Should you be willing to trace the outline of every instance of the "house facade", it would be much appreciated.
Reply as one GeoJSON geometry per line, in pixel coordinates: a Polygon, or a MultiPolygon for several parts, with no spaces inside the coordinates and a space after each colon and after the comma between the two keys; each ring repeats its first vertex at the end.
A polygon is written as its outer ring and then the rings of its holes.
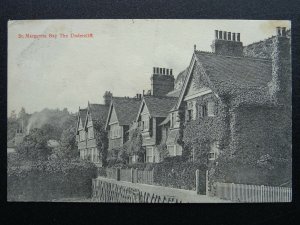
{"type": "Polygon", "coordinates": [[[138,111],[141,101],[141,97],[142,96],[138,95],[134,98],[124,97],[113,97],[110,105],[107,119],[105,128],[108,132],[109,143],[108,150],[110,156],[112,157],[113,153],[111,152],[115,149],[118,149],[123,146],[124,143],[128,141],[129,137],[129,126],[134,120],[138,111]]]}
{"type": "Polygon", "coordinates": [[[97,134],[105,130],[105,123],[107,118],[109,107],[110,102],[112,95],[109,91],[104,96],[104,104],[94,104],[88,103],[88,107],[85,109],[79,109],[78,115],[77,132],[77,137],[78,149],[80,153],[80,158],[84,160],[88,160],[94,163],[98,166],[102,166],[102,160],[100,152],[100,141],[97,137],[97,134]]]}
{"type": "Polygon", "coordinates": [[[84,128],[86,116],[87,114],[87,108],[83,109],[79,109],[77,117],[77,123],[76,138],[78,149],[80,156],[81,159],[85,158],[84,157],[84,151],[86,148],[86,132],[84,128]]]}
{"type": "Polygon", "coordinates": [[[146,150],[145,158],[145,162],[160,162],[161,160],[159,151],[157,147],[161,143],[162,137],[162,130],[160,124],[165,120],[168,115],[168,113],[174,105],[177,100],[177,97],[159,96],[144,96],[138,113],[136,121],[138,124],[142,134],[142,138],[143,142],[142,145],[146,150]]]}
{"type": "Polygon", "coordinates": [[[275,149],[279,149],[286,145],[291,134],[291,72],[290,41],[285,28],[278,28],[277,35],[265,41],[272,44],[266,45],[269,49],[263,51],[272,53],[262,59],[259,54],[262,43],[257,44],[257,49],[254,44],[249,48],[243,46],[239,34],[228,32],[216,31],[216,37],[212,44],[212,52],[204,52],[195,50],[177,102],[173,111],[168,114],[171,118],[179,113],[183,116],[180,122],[183,129],[183,135],[182,140],[185,146],[191,148],[191,160],[199,159],[213,161],[221,154],[225,152],[235,155],[241,152],[248,152],[251,158],[255,154],[259,157],[267,154],[271,154],[275,149]],[[281,134],[287,134],[284,138],[281,134]]]}

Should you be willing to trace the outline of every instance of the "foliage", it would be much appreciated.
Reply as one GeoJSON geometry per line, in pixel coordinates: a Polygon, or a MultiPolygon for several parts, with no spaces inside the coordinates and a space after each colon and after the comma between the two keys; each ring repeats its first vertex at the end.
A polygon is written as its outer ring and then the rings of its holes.
{"type": "Polygon", "coordinates": [[[74,160],[55,159],[45,161],[22,161],[22,164],[10,163],[13,160],[9,160],[7,174],[8,200],[13,201],[48,201],[59,198],[78,197],[91,197],[91,179],[96,177],[96,168],[94,164],[84,161],[73,159],[74,160]]]}
{"type": "Polygon", "coordinates": [[[105,125],[103,122],[96,120],[94,122],[93,120],[94,133],[96,141],[97,148],[99,152],[99,159],[102,163],[102,166],[106,166],[107,164],[108,146],[108,134],[106,130],[105,129],[105,125]]]}
{"type": "Polygon", "coordinates": [[[205,191],[205,172],[207,167],[203,164],[198,162],[190,162],[182,161],[182,158],[179,157],[177,158],[174,157],[174,159],[170,159],[169,162],[164,162],[158,163],[154,165],[154,183],[158,185],[166,186],[171,187],[191,190],[195,190],[196,178],[196,170],[199,169],[201,178],[200,181],[200,189],[203,194],[205,191]]]}
{"type": "Polygon", "coordinates": [[[129,135],[129,140],[127,144],[128,146],[128,153],[131,154],[140,154],[138,153],[143,152],[142,142],[143,142],[141,131],[138,127],[137,128],[130,130],[129,135]]]}
{"type": "Polygon", "coordinates": [[[31,130],[29,134],[30,135],[25,136],[24,140],[23,141],[16,149],[17,153],[21,155],[24,159],[39,160],[45,160],[49,157],[51,153],[51,149],[47,146],[47,140],[48,142],[47,136],[44,132],[43,130],[36,128],[32,130],[31,130]]]}
{"type": "Polygon", "coordinates": [[[167,148],[167,145],[165,143],[161,143],[161,144],[157,146],[157,150],[158,150],[160,155],[160,159],[164,160],[165,158],[169,157],[169,152],[167,148]]]}
{"type": "Polygon", "coordinates": [[[283,184],[292,180],[292,164],[291,160],[279,160],[268,155],[263,156],[258,160],[256,164],[248,164],[244,163],[236,157],[231,157],[224,155],[217,159],[216,167],[210,172],[210,179],[213,181],[217,181],[229,183],[254,184],[252,185],[262,185],[279,186],[283,184]]]}

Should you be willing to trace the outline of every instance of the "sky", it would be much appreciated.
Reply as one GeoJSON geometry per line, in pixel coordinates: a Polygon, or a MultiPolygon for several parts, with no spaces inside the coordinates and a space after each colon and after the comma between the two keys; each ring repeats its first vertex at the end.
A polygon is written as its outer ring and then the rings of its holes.
{"type": "Polygon", "coordinates": [[[154,67],[172,68],[175,77],[189,65],[195,45],[198,50],[211,51],[210,46],[214,38],[214,30],[240,33],[242,42],[244,46],[267,38],[276,34],[276,26],[291,27],[290,21],[233,20],[117,20],[16,20],[8,22],[8,116],[12,110],[20,111],[21,107],[25,107],[26,111],[30,113],[41,110],[45,108],[56,109],[68,108],[69,112],[77,112],[79,107],[85,108],[88,102],[93,103],[103,103],[103,95],[106,90],[111,91],[114,96],[128,96],[132,97],[144,90],[150,90],[150,77],[154,67]],[[93,34],[93,38],[60,38],[59,34],[72,34],[93,34]],[[27,34],[36,35],[45,34],[48,38],[18,38],[27,34]],[[49,34],[56,34],[57,38],[49,38],[49,34]]]}

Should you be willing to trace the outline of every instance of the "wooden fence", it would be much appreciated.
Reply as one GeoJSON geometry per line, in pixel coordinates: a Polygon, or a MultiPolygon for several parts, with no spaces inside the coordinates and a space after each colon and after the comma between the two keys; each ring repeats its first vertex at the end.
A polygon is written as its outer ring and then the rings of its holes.
{"type": "Polygon", "coordinates": [[[144,171],[136,169],[130,169],[110,168],[105,168],[107,169],[101,168],[101,170],[106,170],[104,171],[106,172],[102,171],[101,172],[100,174],[98,170],[99,177],[100,176],[102,176],[107,178],[112,179],[130,182],[134,183],[153,184],[154,177],[153,176],[153,170],[149,171],[144,171]],[[104,175],[105,173],[106,175],[106,176],[104,175]]]}
{"type": "Polygon", "coordinates": [[[292,202],[292,189],[285,187],[275,187],[260,185],[262,186],[256,185],[235,184],[233,183],[223,183],[217,182],[212,186],[215,186],[214,195],[222,199],[230,200],[234,202],[292,202]]]}
{"type": "Polygon", "coordinates": [[[125,186],[118,183],[114,183],[117,181],[111,180],[106,181],[99,179],[92,179],[92,187],[93,191],[92,196],[92,200],[95,202],[108,202],[131,203],[179,203],[183,202],[176,197],[167,195],[152,191],[148,191],[142,190],[132,187],[125,186]]]}

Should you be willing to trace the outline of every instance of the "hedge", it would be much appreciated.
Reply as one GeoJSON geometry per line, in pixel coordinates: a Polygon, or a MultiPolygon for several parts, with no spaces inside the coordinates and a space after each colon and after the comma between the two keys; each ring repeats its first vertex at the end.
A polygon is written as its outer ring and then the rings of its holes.
{"type": "MultiPolygon", "coordinates": [[[[196,170],[199,169],[200,173],[200,189],[201,193],[205,194],[205,184],[206,180],[205,173],[206,175],[207,166],[199,162],[190,162],[182,160],[182,157],[170,157],[159,163],[144,163],[126,164],[118,163],[110,166],[110,168],[117,168],[126,169],[133,168],[141,170],[149,171],[154,169],[154,184],[156,185],[176,188],[190,190],[196,190],[196,170]]],[[[102,176],[106,176],[105,171],[103,170],[98,170],[98,175],[102,174],[102,176]]]]}
{"type": "Polygon", "coordinates": [[[50,201],[56,199],[77,197],[90,198],[92,191],[92,178],[95,178],[97,171],[95,166],[91,163],[85,161],[75,160],[68,161],[64,160],[54,159],[55,160],[22,163],[22,165],[8,165],[7,184],[7,201],[50,201]]]}

